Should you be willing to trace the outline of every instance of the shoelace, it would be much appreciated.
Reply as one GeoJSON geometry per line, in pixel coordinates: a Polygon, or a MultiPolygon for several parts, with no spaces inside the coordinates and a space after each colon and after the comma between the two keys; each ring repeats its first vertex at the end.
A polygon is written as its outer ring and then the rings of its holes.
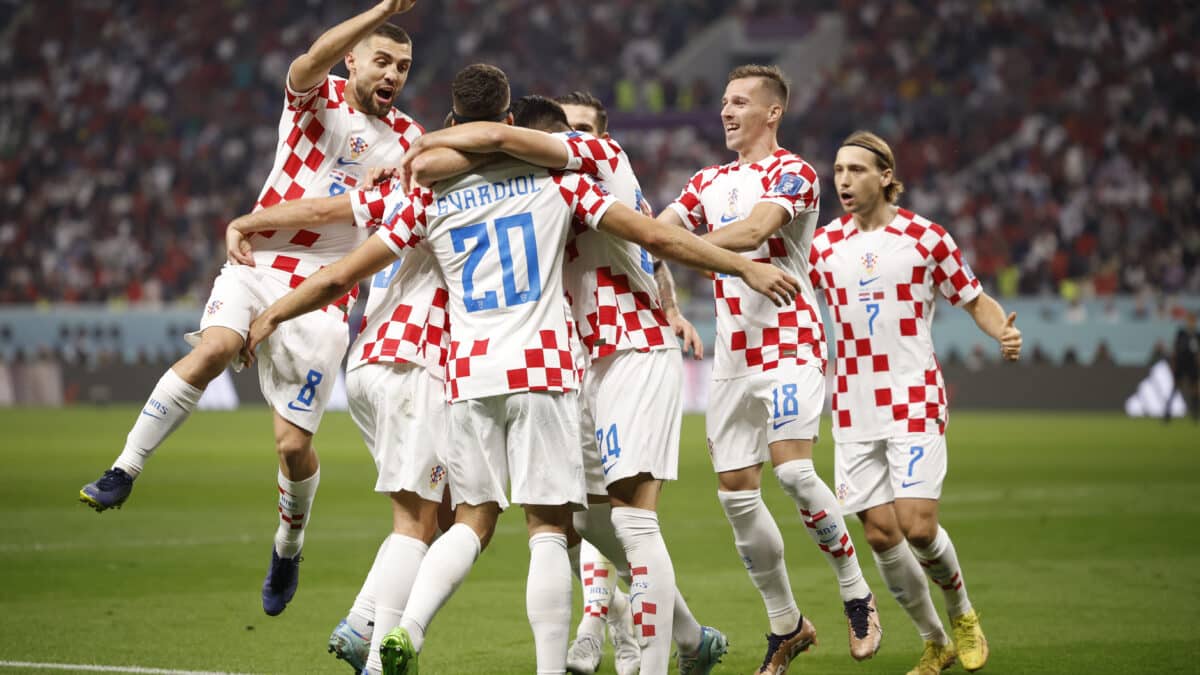
{"type": "Polygon", "coordinates": [[[962,630],[958,631],[961,635],[957,635],[961,644],[960,650],[964,651],[969,651],[977,646],[976,632],[972,629],[974,624],[970,622],[962,622],[962,630]]]}
{"type": "Polygon", "coordinates": [[[97,487],[106,491],[116,487],[120,484],[126,482],[127,478],[127,474],[123,471],[118,469],[110,469],[105,471],[103,476],[96,482],[97,487]]]}
{"type": "Polygon", "coordinates": [[[866,638],[869,632],[869,621],[871,609],[866,599],[858,599],[850,601],[846,604],[845,611],[856,638],[862,639],[866,638]]]}
{"type": "Polygon", "coordinates": [[[286,588],[297,574],[299,563],[303,561],[303,557],[298,557],[294,559],[279,557],[273,568],[271,578],[271,588],[278,590],[286,588]]]}
{"type": "Polygon", "coordinates": [[[768,646],[760,670],[765,670],[769,664],[774,655],[780,648],[785,641],[795,634],[794,632],[787,635],[781,636],[773,634],[767,634],[768,646]]]}

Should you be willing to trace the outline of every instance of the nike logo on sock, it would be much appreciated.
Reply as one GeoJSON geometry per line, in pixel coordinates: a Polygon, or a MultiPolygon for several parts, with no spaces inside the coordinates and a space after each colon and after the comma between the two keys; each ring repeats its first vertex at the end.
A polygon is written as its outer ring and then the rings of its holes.
{"type": "Polygon", "coordinates": [[[155,415],[145,410],[140,413],[158,420],[165,420],[165,416],[161,416],[155,415]]]}

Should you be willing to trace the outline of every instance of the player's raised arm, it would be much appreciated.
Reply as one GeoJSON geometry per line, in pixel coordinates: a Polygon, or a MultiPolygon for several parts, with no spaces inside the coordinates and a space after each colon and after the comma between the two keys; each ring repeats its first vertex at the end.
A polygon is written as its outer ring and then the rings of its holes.
{"type": "Polygon", "coordinates": [[[978,296],[962,306],[969,313],[984,333],[997,340],[1001,348],[1001,355],[1005,360],[1014,361],[1019,360],[1022,343],[1021,332],[1015,325],[1016,313],[1011,313],[1006,317],[1003,309],[999,302],[986,293],[981,291],[978,296]]]}
{"type": "Polygon", "coordinates": [[[280,323],[326,306],[345,294],[362,279],[371,276],[396,260],[399,256],[379,237],[373,236],[345,257],[321,269],[269,307],[252,322],[242,350],[241,358],[246,365],[252,365],[255,347],[275,331],[280,323]]]}
{"type": "Polygon", "coordinates": [[[742,252],[756,250],[772,235],[793,219],[793,214],[778,204],[764,201],[755,205],[747,217],[705,234],[703,238],[713,244],[729,250],[742,252]]]}
{"type": "Polygon", "coordinates": [[[296,58],[289,68],[288,83],[292,90],[298,92],[307,91],[320,84],[328,75],[331,68],[345,57],[352,48],[395,14],[405,12],[415,6],[415,0],[383,0],[370,9],[331,28],[317,38],[307,51],[296,58]]]}
{"type": "Polygon", "coordinates": [[[686,231],[649,218],[617,202],[607,209],[600,221],[600,228],[617,236],[640,245],[656,257],[674,260],[697,268],[741,277],[754,290],[767,296],[777,305],[791,304],[800,287],[797,280],[772,265],[752,262],[740,255],[713,245],[686,231]]]}

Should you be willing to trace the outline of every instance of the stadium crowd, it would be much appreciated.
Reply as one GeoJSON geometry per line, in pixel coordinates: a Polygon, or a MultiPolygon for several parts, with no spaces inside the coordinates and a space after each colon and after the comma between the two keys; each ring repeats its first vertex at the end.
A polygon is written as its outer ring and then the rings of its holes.
{"type": "MultiPolygon", "coordinates": [[[[790,114],[779,139],[817,165],[827,188],[821,223],[837,216],[829,166],[839,141],[856,127],[871,127],[891,140],[908,190],[904,203],[938,218],[953,231],[982,280],[1000,294],[1080,295],[1200,293],[1199,158],[1196,108],[1188,104],[1200,78],[1200,57],[1190,37],[1200,28],[1200,9],[1185,2],[1143,3],[1011,0],[981,5],[963,0],[842,0],[825,7],[843,14],[850,42],[807,109],[790,114]]],[[[140,0],[109,0],[85,3],[1,3],[7,36],[0,47],[0,172],[4,210],[0,222],[0,303],[202,301],[222,259],[220,234],[228,220],[251,207],[272,159],[282,80],[289,60],[334,18],[352,10],[356,3],[304,0],[171,4],[140,0]]],[[[415,37],[415,69],[398,105],[429,127],[443,116],[450,73],[468,61],[494,62],[511,74],[516,93],[590,88],[615,109],[691,112],[699,124],[616,133],[632,155],[654,206],[666,205],[695,167],[729,160],[716,119],[719,94],[703,83],[663,82],[660,100],[623,102],[618,85],[632,73],[652,72],[702,26],[726,14],[747,21],[786,14],[785,2],[678,0],[664,2],[460,1],[421,4],[403,20],[415,37]]],[[[710,291],[697,276],[684,283],[701,297],[710,291]]]]}

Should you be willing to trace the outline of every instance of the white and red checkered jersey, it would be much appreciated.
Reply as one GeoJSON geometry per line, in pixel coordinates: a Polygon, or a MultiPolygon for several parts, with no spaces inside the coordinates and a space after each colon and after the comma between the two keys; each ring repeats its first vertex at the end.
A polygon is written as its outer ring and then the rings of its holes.
{"type": "Polygon", "coordinates": [[[819,203],[819,182],[815,170],[800,157],[781,148],[761,161],[745,164],[733,163],[705,168],[692,177],[677,200],[668,206],[694,229],[705,227],[711,232],[748,216],[755,205],[765,201],[786,209],[791,219],[756,250],[741,254],[756,261],[774,264],[800,281],[801,291],[792,305],[777,308],[770,299],[754,291],[739,278],[716,274],[713,283],[717,322],[717,345],[712,378],[727,379],[776,368],[782,362],[813,365],[825,369],[824,331],[808,275],[808,253],[818,215],[819,203]]]}
{"type": "Polygon", "coordinates": [[[812,284],[823,290],[836,331],[835,386],[832,400],[835,440],[842,442],[880,440],[910,433],[943,433],[948,417],[944,380],[935,356],[931,331],[937,291],[957,307],[974,299],[983,291],[952,237],[941,226],[902,208],[887,227],[862,233],[849,214],[817,231],[810,254],[812,284]]]}
{"type": "MultiPolygon", "coordinates": [[[[592,360],[625,350],[649,351],[659,349],[678,349],[678,342],[667,321],[661,304],[651,256],[638,245],[605,232],[594,230],[577,223],[566,247],[565,285],[580,336],[592,360]]],[[[618,143],[610,138],[603,139],[577,132],[558,134],[567,148],[570,159],[567,167],[594,177],[615,197],[630,208],[651,215],[630,160],[618,143]]]]}
{"type": "Polygon", "coordinates": [[[440,265],[448,291],[452,330],[446,373],[451,402],[528,391],[567,391],[579,388],[574,364],[570,310],[563,291],[563,249],[575,218],[594,228],[615,199],[602,191],[590,177],[571,172],[552,171],[513,160],[485,166],[482,170],[437,183],[435,191],[415,190],[409,197],[410,203],[377,234],[397,254],[426,241],[440,265]]]}
{"type": "MultiPolygon", "coordinates": [[[[449,344],[448,294],[438,265],[427,245],[422,244],[406,250],[400,259],[373,277],[359,334],[347,357],[347,372],[365,363],[411,363],[422,365],[439,380],[443,380],[449,344]]],[[[408,205],[408,197],[394,180],[368,189],[356,189],[350,193],[356,224],[364,228],[380,226],[386,216],[397,213],[408,205]]]]}
{"type": "MultiPolygon", "coordinates": [[[[288,86],[285,91],[286,100],[279,124],[279,142],[274,163],[255,208],[266,208],[282,201],[340,194],[355,187],[365,176],[368,167],[397,164],[407,149],[424,130],[411,118],[393,107],[384,119],[357,111],[347,104],[344,94],[347,80],[330,74],[321,84],[305,92],[295,92],[288,86]]],[[[261,269],[274,269],[288,276],[293,288],[321,267],[342,257],[366,239],[366,232],[347,222],[325,226],[315,230],[257,232],[253,242],[255,264],[261,269]]]]}

